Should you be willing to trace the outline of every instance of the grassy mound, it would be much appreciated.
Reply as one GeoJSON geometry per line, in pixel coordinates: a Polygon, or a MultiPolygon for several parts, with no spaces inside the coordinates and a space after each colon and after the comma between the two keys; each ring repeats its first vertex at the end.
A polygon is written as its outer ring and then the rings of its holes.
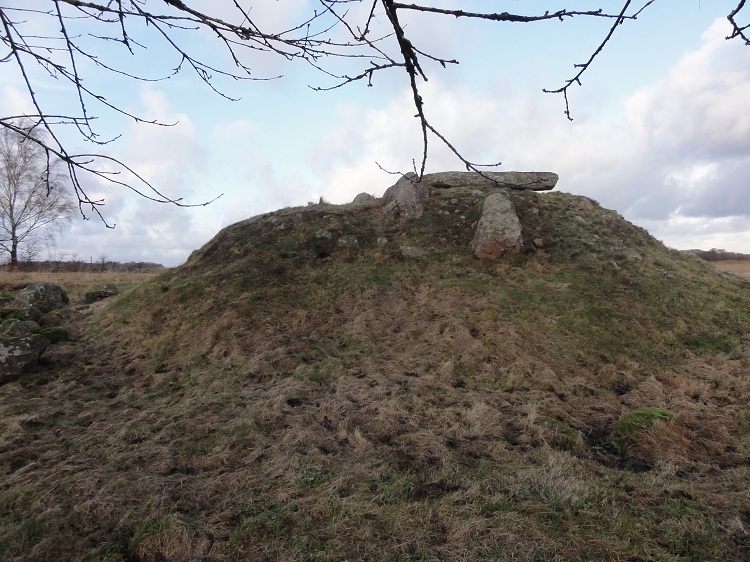
{"type": "Polygon", "coordinates": [[[469,189],[434,189],[422,218],[404,222],[385,220],[378,202],[347,206],[315,205],[256,217],[224,229],[185,264],[122,295],[100,313],[81,319],[80,340],[62,344],[36,374],[0,388],[0,558],[8,560],[744,560],[750,556],[750,498],[747,492],[750,425],[747,340],[750,332],[750,284],[667,248],[646,233],[588,199],[559,193],[511,193],[523,226],[524,252],[497,262],[478,262],[468,249],[483,197],[469,189]],[[334,246],[321,253],[318,242],[331,236],[334,246]]]}

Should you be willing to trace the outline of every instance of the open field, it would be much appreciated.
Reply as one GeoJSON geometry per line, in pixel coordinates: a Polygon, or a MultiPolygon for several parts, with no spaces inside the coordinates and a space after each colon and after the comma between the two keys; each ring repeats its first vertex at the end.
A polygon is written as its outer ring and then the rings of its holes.
{"type": "Polygon", "coordinates": [[[730,261],[723,261],[711,262],[714,266],[723,271],[730,272],[748,279],[750,279],[750,260],[732,260],[730,261]]]}
{"type": "Polygon", "coordinates": [[[59,285],[65,290],[73,305],[82,303],[84,294],[89,290],[106,285],[116,285],[120,291],[129,289],[158,274],[153,273],[118,271],[94,272],[53,272],[35,271],[31,272],[0,270],[0,292],[13,292],[35,283],[47,283],[59,285]]]}

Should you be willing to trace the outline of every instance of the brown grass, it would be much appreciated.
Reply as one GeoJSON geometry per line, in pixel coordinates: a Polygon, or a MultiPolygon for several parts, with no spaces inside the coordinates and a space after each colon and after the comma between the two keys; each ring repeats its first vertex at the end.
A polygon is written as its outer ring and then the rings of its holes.
{"type": "MultiPolygon", "coordinates": [[[[449,192],[432,203],[450,214],[426,213],[426,223],[384,226],[388,238],[435,246],[433,258],[411,263],[391,248],[372,247],[319,260],[306,257],[304,244],[324,221],[376,233],[380,223],[333,208],[305,210],[288,229],[258,221],[226,230],[185,266],[135,288],[99,313],[74,317],[81,339],[51,347],[37,372],[0,388],[0,560],[259,560],[376,561],[479,560],[746,560],[750,552],[750,413],[748,286],[666,250],[626,223],[572,197],[556,196],[518,202],[530,237],[542,232],[553,249],[484,265],[466,254],[465,228],[446,222],[463,195],[449,192]],[[620,437],[616,421],[643,407],[667,409],[674,416],[620,437]],[[594,237],[557,215],[574,212],[596,227],[594,237]],[[456,242],[436,243],[435,231],[456,242]]],[[[472,222],[473,203],[462,210],[472,222]]]]}
{"type": "Polygon", "coordinates": [[[721,270],[738,275],[745,278],[750,279],[750,260],[729,260],[727,261],[722,261],[710,262],[716,267],[721,270]]]}
{"type": "Polygon", "coordinates": [[[129,289],[157,275],[157,272],[137,272],[117,271],[95,272],[35,272],[11,271],[0,269],[0,291],[13,292],[32,284],[41,283],[47,283],[59,285],[65,290],[74,305],[83,302],[83,296],[87,291],[98,288],[104,285],[115,285],[121,290],[129,289]]]}

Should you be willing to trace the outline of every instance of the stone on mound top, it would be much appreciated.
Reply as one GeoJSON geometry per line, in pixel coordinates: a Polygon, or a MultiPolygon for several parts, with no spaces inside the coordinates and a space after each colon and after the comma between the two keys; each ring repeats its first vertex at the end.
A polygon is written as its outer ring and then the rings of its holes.
{"type": "Polygon", "coordinates": [[[516,171],[498,172],[485,172],[481,175],[475,172],[464,172],[453,171],[427,174],[422,178],[422,183],[431,188],[474,187],[482,188],[501,187],[516,190],[527,190],[540,191],[553,190],[558,180],[558,174],[550,172],[520,172],[516,171]]]}
{"type": "Polygon", "coordinates": [[[429,191],[427,185],[419,181],[419,177],[414,172],[409,172],[400,179],[397,183],[386,190],[382,198],[385,203],[384,212],[392,217],[407,218],[419,218],[423,213],[425,203],[429,195],[429,191]]]}
{"type": "Polygon", "coordinates": [[[498,259],[509,253],[518,252],[522,246],[522,237],[521,224],[516,213],[515,208],[506,192],[494,192],[487,196],[484,202],[481,217],[477,225],[475,236],[471,244],[472,250],[479,259],[498,259]]]}

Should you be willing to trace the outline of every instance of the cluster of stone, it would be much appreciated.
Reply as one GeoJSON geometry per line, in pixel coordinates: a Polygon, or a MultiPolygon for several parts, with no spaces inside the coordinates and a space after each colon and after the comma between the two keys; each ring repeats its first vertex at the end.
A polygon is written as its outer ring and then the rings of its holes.
{"type": "Polygon", "coordinates": [[[3,309],[2,314],[3,319],[0,323],[0,384],[13,380],[25,371],[33,367],[51,342],[50,338],[56,339],[57,330],[44,330],[40,324],[43,316],[63,308],[68,304],[69,300],[64,290],[57,285],[47,284],[34,284],[20,291],[15,298],[15,308],[3,309]]]}
{"type": "MultiPolygon", "coordinates": [[[[415,173],[409,173],[405,175],[383,195],[383,212],[391,217],[402,219],[418,218],[423,212],[431,189],[443,189],[455,187],[474,187],[480,194],[483,189],[496,188],[484,198],[482,212],[470,248],[479,259],[497,259],[509,253],[520,251],[523,243],[521,224],[507,190],[525,190],[544,191],[553,189],[558,181],[558,175],[550,172],[511,172],[489,172],[480,174],[475,172],[445,172],[425,175],[421,180],[415,173]]],[[[363,193],[358,198],[360,202],[366,201],[363,193]]]]}

